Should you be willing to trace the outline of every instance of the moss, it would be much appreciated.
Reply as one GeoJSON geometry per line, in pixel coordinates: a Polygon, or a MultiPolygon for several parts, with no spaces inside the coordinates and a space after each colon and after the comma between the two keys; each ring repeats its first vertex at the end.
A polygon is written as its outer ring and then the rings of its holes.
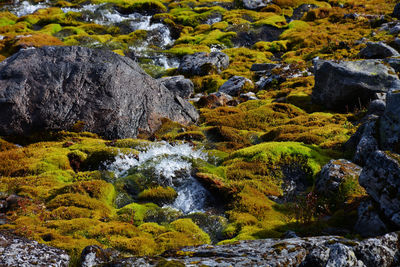
{"type": "Polygon", "coordinates": [[[138,229],[142,231],[150,234],[155,237],[159,236],[159,235],[167,232],[168,231],[166,227],[153,222],[148,222],[150,223],[145,223],[140,225],[138,228],[138,229]]]}
{"type": "Polygon", "coordinates": [[[84,195],[73,193],[68,193],[66,194],[58,195],[48,203],[47,207],[50,209],[55,209],[64,206],[72,206],[80,208],[85,208],[100,211],[103,217],[107,217],[111,215],[111,210],[109,206],[98,200],[84,195]]]}
{"type": "Polygon", "coordinates": [[[176,191],[171,187],[166,187],[159,186],[151,188],[150,188],[143,191],[138,195],[138,199],[142,201],[146,201],[155,203],[160,205],[173,202],[177,195],[176,191]]]}
{"type": "Polygon", "coordinates": [[[131,222],[135,224],[135,225],[139,225],[143,223],[145,218],[149,212],[153,211],[159,208],[158,207],[158,206],[152,203],[142,204],[132,203],[130,204],[125,206],[117,210],[117,214],[122,220],[131,222]]]}
{"type": "Polygon", "coordinates": [[[203,141],[206,137],[203,132],[199,131],[186,131],[188,132],[179,133],[176,137],[175,139],[179,140],[192,141],[203,141]]]}
{"type": "Polygon", "coordinates": [[[131,253],[131,254],[139,256],[150,255],[156,254],[157,253],[159,248],[158,249],[157,245],[153,239],[149,237],[138,237],[128,238],[120,236],[111,236],[109,241],[111,246],[115,247],[116,249],[131,253]]]}
{"type": "Polygon", "coordinates": [[[167,52],[173,54],[173,55],[182,56],[189,54],[193,54],[199,52],[203,52],[210,53],[210,49],[208,46],[204,45],[183,44],[182,44],[177,44],[165,52],[167,52]]]}
{"type": "Polygon", "coordinates": [[[253,25],[258,26],[268,25],[273,26],[278,28],[282,28],[287,26],[286,20],[284,16],[281,16],[271,13],[270,14],[266,13],[266,18],[264,18],[253,23],[253,25]]]}

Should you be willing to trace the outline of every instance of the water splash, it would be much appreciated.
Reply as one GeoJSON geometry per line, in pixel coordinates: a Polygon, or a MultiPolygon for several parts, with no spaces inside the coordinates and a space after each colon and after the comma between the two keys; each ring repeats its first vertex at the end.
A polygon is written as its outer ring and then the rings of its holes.
{"type": "Polygon", "coordinates": [[[9,6],[6,7],[7,10],[19,17],[34,13],[37,10],[49,7],[49,5],[48,1],[46,1],[36,4],[32,4],[27,1],[20,1],[16,0],[13,5],[9,6]]]}
{"type": "Polygon", "coordinates": [[[167,206],[180,210],[185,213],[204,211],[204,209],[210,201],[211,197],[210,193],[191,175],[192,167],[191,161],[198,159],[207,160],[207,154],[199,150],[195,150],[187,143],[173,145],[165,142],[160,142],[141,149],[138,157],[133,155],[118,155],[113,163],[109,164],[107,168],[115,173],[118,178],[128,175],[130,171],[146,171],[146,174],[150,169],[154,177],[151,177],[159,184],[165,186],[170,186],[174,188],[178,195],[174,202],[167,206]]]}

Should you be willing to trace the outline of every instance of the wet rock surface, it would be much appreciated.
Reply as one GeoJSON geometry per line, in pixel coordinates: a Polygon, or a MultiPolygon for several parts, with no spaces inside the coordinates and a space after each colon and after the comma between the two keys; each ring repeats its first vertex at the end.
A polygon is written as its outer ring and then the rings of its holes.
{"type": "Polygon", "coordinates": [[[256,10],[267,6],[268,4],[269,3],[273,1],[271,0],[242,0],[243,4],[246,9],[256,10]]]}
{"type": "Polygon", "coordinates": [[[70,258],[67,253],[62,250],[44,245],[37,242],[13,235],[12,233],[2,230],[0,233],[0,265],[13,267],[18,266],[24,267],[33,266],[50,266],[65,267],[69,266],[70,258]]]}
{"type": "Polygon", "coordinates": [[[393,74],[394,70],[390,67],[387,67],[378,60],[344,61],[338,63],[331,61],[317,60],[314,65],[315,71],[315,86],[313,90],[312,97],[313,101],[334,110],[343,111],[366,105],[372,100],[376,98],[375,94],[387,92],[390,90],[396,90],[400,89],[400,82],[397,76],[393,74]]]}
{"type": "Polygon", "coordinates": [[[202,76],[210,74],[214,72],[219,72],[228,67],[229,63],[229,57],[225,54],[221,52],[212,52],[209,54],[202,52],[184,56],[178,68],[179,72],[185,75],[191,76],[196,75],[202,76]]]}
{"type": "Polygon", "coordinates": [[[134,137],[140,132],[153,132],[161,125],[160,119],[165,117],[183,123],[189,123],[197,120],[198,114],[194,107],[180,97],[176,96],[144,72],[136,63],[129,59],[108,51],[91,49],[80,47],[45,47],[38,49],[23,50],[4,61],[0,65],[0,134],[4,135],[17,134],[28,134],[36,130],[68,130],[79,121],[84,121],[84,130],[91,131],[109,138],[119,138],[134,137]]]}
{"type": "Polygon", "coordinates": [[[159,257],[129,258],[108,262],[114,266],[160,266],[157,264],[170,264],[174,266],[183,266],[187,265],[200,266],[312,266],[344,266],[369,266],[367,267],[380,266],[386,267],[399,265],[399,240],[398,233],[390,233],[380,237],[367,239],[362,241],[351,240],[335,236],[327,236],[304,238],[274,239],[270,239],[247,241],[241,241],[235,244],[216,246],[204,245],[196,247],[188,247],[178,251],[168,251],[159,257]]]}

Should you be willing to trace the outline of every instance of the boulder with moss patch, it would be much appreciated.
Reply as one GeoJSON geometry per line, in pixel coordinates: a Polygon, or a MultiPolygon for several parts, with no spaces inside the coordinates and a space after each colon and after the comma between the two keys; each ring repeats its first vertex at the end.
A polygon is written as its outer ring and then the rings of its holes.
{"type": "Polygon", "coordinates": [[[358,55],[359,57],[369,59],[381,59],[391,57],[396,57],[400,56],[400,54],[393,48],[386,44],[382,42],[367,42],[366,47],[362,49],[358,55]]]}
{"type": "Polygon", "coordinates": [[[198,113],[190,103],[175,95],[155,80],[146,74],[135,62],[130,59],[105,50],[96,50],[80,47],[45,47],[37,49],[20,51],[15,55],[0,63],[0,134],[4,135],[21,134],[29,134],[37,130],[70,130],[76,122],[80,121],[84,122],[84,130],[94,132],[109,138],[120,138],[133,137],[140,133],[153,133],[161,124],[161,120],[166,117],[172,120],[187,124],[196,121],[198,117],[198,113]]]}
{"type": "Polygon", "coordinates": [[[344,111],[356,108],[360,109],[372,100],[377,98],[376,93],[386,93],[390,90],[400,90],[400,81],[391,67],[385,65],[378,60],[345,61],[341,62],[318,60],[314,62],[315,74],[315,86],[312,93],[312,98],[314,102],[321,104],[332,110],[344,111]]]}
{"type": "Polygon", "coordinates": [[[183,74],[189,76],[204,76],[209,74],[218,73],[227,68],[229,64],[229,57],[225,54],[221,52],[212,52],[208,54],[204,52],[200,52],[190,55],[184,56],[178,68],[178,71],[183,74]]]}
{"type": "Polygon", "coordinates": [[[225,93],[231,96],[238,96],[244,91],[250,89],[254,86],[251,80],[248,79],[244,77],[238,76],[233,76],[219,88],[219,92],[225,93]]]}

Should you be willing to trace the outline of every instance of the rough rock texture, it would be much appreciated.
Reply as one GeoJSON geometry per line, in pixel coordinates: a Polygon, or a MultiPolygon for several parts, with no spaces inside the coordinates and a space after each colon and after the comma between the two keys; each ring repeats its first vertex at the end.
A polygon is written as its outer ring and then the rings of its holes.
{"type": "Polygon", "coordinates": [[[215,72],[219,72],[228,67],[229,63],[229,57],[225,54],[221,52],[212,52],[209,54],[203,52],[193,54],[184,56],[179,65],[178,70],[182,74],[190,76],[197,75],[202,76],[210,74],[215,72]]]}
{"type": "Polygon", "coordinates": [[[108,263],[113,266],[165,266],[161,264],[171,264],[167,266],[232,266],[300,266],[304,267],[308,266],[317,267],[321,266],[338,267],[349,267],[353,266],[372,267],[380,266],[381,267],[398,266],[399,240],[398,233],[390,233],[381,237],[368,239],[361,241],[355,241],[333,236],[327,236],[306,238],[272,239],[245,241],[241,241],[235,244],[218,246],[204,245],[197,247],[188,247],[178,251],[170,251],[163,254],[162,257],[150,258],[128,258],[108,263]]]}
{"type": "Polygon", "coordinates": [[[70,259],[67,253],[62,250],[37,243],[36,241],[31,241],[25,238],[18,237],[6,231],[0,231],[0,266],[8,266],[13,267],[17,266],[21,267],[40,266],[63,266],[68,267],[70,259]]]}
{"type": "Polygon", "coordinates": [[[158,79],[165,87],[175,94],[181,97],[181,98],[188,99],[194,92],[194,86],[191,80],[190,79],[186,79],[183,75],[180,75],[176,76],[166,77],[158,79]]]}
{"type": "Polygon", "coordinates": [[[385,152],[378,150],[369,156],[365,166],[359,177],[359,183],[365,188],[367,192],[378,205],[380,209],[388,219],[389,218],[397,227],[400,227],[400,165],[398,161],[400,156],[395,154],[389,154],[385,152]]]}
{"type": "Polygon", "coordinates": [[[394,70],[390,67],[386,66],[377,60],[368,60],[340,62],[317,60],[314,65],[315,71],[315,86],[313,90],[312,97],[313,101],[323,105],[332,110],[346,111],[348,109],[359,108],[368,104],[372,99],[376,98],[375,93],[384,93],[390,90],[395,90],[400,89],[400,82],[397,76],[393,74],[394,70]]]}
{"type": "Polygon", "coordinates": [[[272,2],[272,0],[242,0],[243,4],[243,6],[247,9],[249,9],[254,10],[259,9],[268,5],[268,3],[272,2]]]}
{"type": "Polygon", "coordinates": [[[380,120],[379,127],[379,133],[380,139],[381,149],[386,150],[396,151],[396,153],[400,153],[400,107],[399,103],[400,99],[400,91],[393,91],[387,94],[386,104],[386,108],[384,113],[380,120]]]}
{"type": "Polygon", "coordinates": [[[378,141],[376,140],[375,135],[377,128],[377,123],[379,116],[373,114],[367,116],[362,124],[346,143],[345,148],[350,151],[354,152],[353,161],[354,162],[359,165],[364,166],[370,154],[379,149],[378,145],[378,141]]]}
{"type": "Polygon", "coordinates": [[[243,89],[247,86],[251,86],[253,85],[252,81],[244,77],[238,76],[234,76],[227,80],[219,89],[219,92],[225,93],[232,96],[239,96],[243,89]]]}
{"type": "Polygon", "coordinates": [[[353,178],[358,179],[362,169],[361,167],[347,160],[343,159],[339,159],[337,160],[332,160],[323,167],[316,181],[315,189],[317,193],[326,196],[335,196],[338,192],[342,183],[349,178],[353,178]]]}
{"type": "Polygon", "coordinates": [[[361,203],[358,208],[358,218],[356,223],[353,229],[362,236],[365,237],[369,237],[381,235],[389,231],[387,227],[380,217],[374,206],[373,202],[369,200],[370,201],[365,201],[361,203]]]}
{"type": "Polygon", "coordinates": [[[121,256],[119,252],[113,249],[103,249],[100,247],[96,245],[92,245],[87,247],[82,251],[80,261],[81,267],[90,267],[97,266],[106,262],[108,262],[120,258],[121,256]]]}
{"type": "Polygon", "coordinates": [[[369,59],[382,59],[390,57],[396,57],[400,56],[400,54],[393,48],[382,42],[368,42],[366,47],[361,50],[358,55],[359,57],[369,59]]]}
{"type": "MultiPolygon", "coordinates": [[[[384,59],[384,61],[385,62],[391,66],[397,73],[400,72],[400,58],[388,58],[384,59]]],[[[396,39],[399,44],[399,50],[400,48],[400,39],[398,38],[396,38],[396,39]]],[[[400,34],[400,31],[399,32],[400,34]]]]}
{"type": "Polygon", "coordinates": [[[198,115],[194,107],[180,97],[176,96],[144,72],[134,61],[111,52],[80,47],[44,47],[37,49],[22,50],[11,57],[0,63],[0,135],[21,134],[28,134],[36,130],[47,130],[70,129],[77,121],[83,121],[85,125],[84,130],[94,132],[109,138],[119,138],[134,137],[140,132],[154,132],[160,125],[160,119],[164,117],[183,123],[197,121],[198,115]]]}
{"type": "Polygon", "coordinates": [[[396,4],[396,5],[392,14],[392,17],[399,19],[400,19],[400,3],[396,4]]]}

